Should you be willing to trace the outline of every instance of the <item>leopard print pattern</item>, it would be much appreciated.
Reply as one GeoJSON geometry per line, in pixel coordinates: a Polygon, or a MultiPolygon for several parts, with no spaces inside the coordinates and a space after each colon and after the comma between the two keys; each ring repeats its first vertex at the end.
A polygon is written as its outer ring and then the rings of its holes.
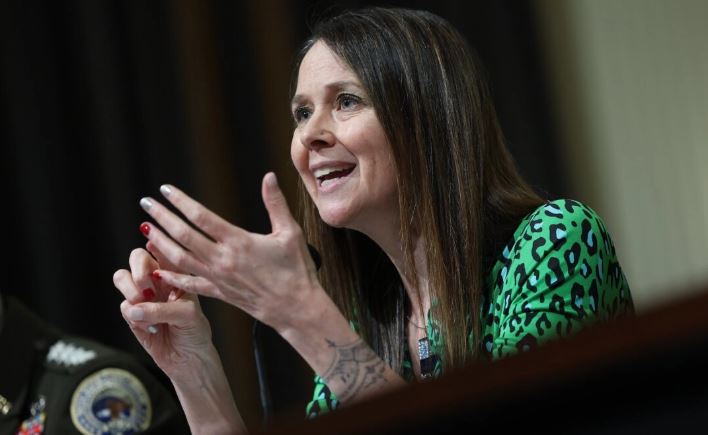
{"type": "Polygon", "coordinates": [[[528,350],[544,342],[563,336],[568,336],[597,321],[607,321],[633,312],[633,304],[627,281],[617,259],[615,247],[603,222],[593,210],[578,201],[566,199],[548,202],[523,220],[488,276],[487,287],[492,290],[483,307],[484,314],[482,351],[493,359],[528,350]]]}
{"type": "MultiPolygon", "coordinates": [[[[545,203],[523,219],[509,242],[504,248],[487,277],[486,286],[488,290],[481,308],[483,324],[480,350],[483,355],[492,360],[529,350],[553,339],[571,335],[594,322],[611,320],[633,312],[633,304],[627,281],[617,259],[615,247],[603,222],[592,209],[575,200],[562,199],[545,203]]],[[[307,414],[310,419],[335,408],[339,403],[320,377],[315,376],[315,395],[307,407],[307,414]]],[[[434,377],[441,377],[444,358],[442,337],[439,326],[432,315],[428,315],[427,329],[431,352],[438,356],[433,373],[434,377]]],[[[409,381],[414,379],[410,359],[407,351],[402,376],[409,381]]],[[[470,347],[475,346],[469,334],[470,347]]]]}

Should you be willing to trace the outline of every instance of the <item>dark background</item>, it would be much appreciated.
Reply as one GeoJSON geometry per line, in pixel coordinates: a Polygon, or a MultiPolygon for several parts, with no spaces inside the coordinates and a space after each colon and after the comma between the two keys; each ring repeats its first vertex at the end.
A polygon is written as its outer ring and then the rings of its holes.
{"type": "MultiPolygon", "coordinates": [[[[0,289],[17,296],[39,314],[69,333],[88,336],[132,353],[160,376],[129,331],[119,313],[120,294],[112,285],[112,272],[127,265],[128,253],[145,242],[137,227],[145,218],[137,202],[143,196],[157,196],[160,183],[175,184],[229,220],[251,231],[268,232],[270,226],[260,198],[260,179],[267,170],[275,170],[293,207],[296,175],[290,165],[288,152],[292,125],[288,109],[288,81],[293,54],[308,33],[308,24],[321,15],[346,8],[378,3],[350,1],[336,3],[296,1],[88,1],[0,1],[0,183],[3,241],[0,289]]],[[[521,171],[540,192],[549,197],[567,195],[566,187],[540,56],[537,32],[531,1],[442,1],[392,1],[385,5],[427,9],[451,21],[478,51],[487,70],[504,131],[521,171]]],[[[209,301],[204,304],[239,405],[248,424],[257,423],[260,413],[250,337],[251,319],[222,303],[209,301]]],[[[302,413],[310,392],[311,373],[297,355],[274,334],[265,334],[265,348],[276,413],[302,413]]]]}

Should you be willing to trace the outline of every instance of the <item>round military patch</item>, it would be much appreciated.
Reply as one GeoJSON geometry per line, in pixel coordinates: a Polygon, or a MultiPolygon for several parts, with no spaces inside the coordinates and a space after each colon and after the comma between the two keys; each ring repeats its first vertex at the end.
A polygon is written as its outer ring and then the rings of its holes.
{"type": "Polygon", "coordinates": [[[83,434],[90,435],[131,434],[143,431],[150,425],[152,411],[149,396],[142,383],[132,374],[125,370],[114,368],[108,368],[96,372],[83,380],[73,394],[70,407],[70,412],[74,426],[83,434]]]}

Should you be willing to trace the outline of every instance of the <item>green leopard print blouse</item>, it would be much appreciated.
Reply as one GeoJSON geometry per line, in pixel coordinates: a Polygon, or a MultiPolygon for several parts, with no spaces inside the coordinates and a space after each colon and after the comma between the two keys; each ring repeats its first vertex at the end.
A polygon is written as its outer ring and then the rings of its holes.
{"type": "MultiPolygon", "coordinates": [[[[523,219],[489,273],[486,282],[489,293],[482,305],[482,334],[481,353],[493,360],[531,349],[554,338],[571,335],[593,322],[610,320],[633,312],[633,303],[627,282],[616,257],[615,248],[602,220],[593,210],[579,202],[567,199],[547,202],[523,219]]],[[[338,402],[320,376],[315,376],[315,387],[312,401],[307,404],[307,416],[311,418],[337,408],[338,402]]],[[[434,319],[428,316],[427,329],[431,352],[444,358],[440,330],[434,319]]],[[[406,354],[403,377],[409,381],[413,379],[410,357],[406,354]]],[[[442,359],[437,360],[434,370],[434,377],[442,375],[442,359]]]]}

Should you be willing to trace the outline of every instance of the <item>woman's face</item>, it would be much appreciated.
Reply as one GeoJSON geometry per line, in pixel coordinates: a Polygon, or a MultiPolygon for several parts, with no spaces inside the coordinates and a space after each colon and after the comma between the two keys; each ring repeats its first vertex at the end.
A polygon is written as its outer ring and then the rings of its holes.
{"type": "Polygon", "coordinates": [[[292,103],[292,110],[296,125],[291,145],[291,158],[323,221],[332,226],[356,229],[370,235],[376,228],[398,218],[398,203],[395,171],[389,143],[363,87],[354,72],[322,42],[316,42],[306,54],[300,66],[297,87],[292,103]]]}

